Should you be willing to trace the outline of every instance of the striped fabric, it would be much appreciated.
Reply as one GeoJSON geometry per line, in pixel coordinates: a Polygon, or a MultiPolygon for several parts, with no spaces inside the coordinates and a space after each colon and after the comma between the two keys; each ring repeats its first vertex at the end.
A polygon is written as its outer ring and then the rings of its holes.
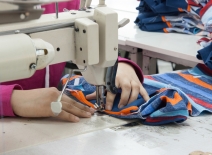
{"type": "MultiPolygon", "coordinates": [[[[154,125],[159,125],[176,122],[177,123],[185,121],[189,116],[199,116],[203,111],[212,112],[212,71],[203,64],[199,64],[192,69],[184,71],[177,73],[169,73],[161,74],[150,76],[145,76],[143,86],[147,91],[150,97],[150,98],[146,103],[140,95],[138,96],[137,100],[131,103],[120,109],[119,110],[118,105],[120,98],[120,93],[116,96],[113,107],[111,111],[105,111],[105,113],[115,117],[127,119],[140,119],[143,124],[154,125]]],[[[94,86],[88,86],[88,84],[83,77],[77,77],[80,82],[78,85],[74,85],[74,80],[77,78],[72,78],[68,85],[68,90],[66,93],[71,97],[89,106],[94,107],[95,100],[89,101],[86,100],[85,96],[95,91],[94,86]]],[[[63,79],[63,83],[65,83],[65,79],[63,79]]]]}
{"type": "MultiPolygon", "coordinates": [[[[204,65],[199,63],[196,67],[190,70],[179,72],[181,73],[169,73],[161,74],[150,76],[145,76],[144,86],[147,90],[149,92],[158,90],[158,89],[166,87],[168,89],[173,89],[177,90],[181,97],[184,98],[185,103],[187,108],[187,110],[191,116],[197,116],[204,111],[212,112],[212,71],[204,65]]],[[[179,103],[176,103],[178,96],[175,96],[173,102],[174,103],[170,102],[170,103],[175,106],[179,103]]]]}

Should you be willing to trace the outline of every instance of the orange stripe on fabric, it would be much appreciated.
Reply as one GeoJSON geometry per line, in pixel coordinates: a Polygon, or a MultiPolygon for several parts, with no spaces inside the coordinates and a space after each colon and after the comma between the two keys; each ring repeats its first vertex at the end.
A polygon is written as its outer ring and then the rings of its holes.
{"type": "Polygon", "coordinates": [[[187,10],[189,13],[191,11],[191,7],[192,6],[188,5],[187,10]]]}
{"type": "Polygon", "coordinates": [[[162,88],[156,91],[159,93],[162,92],[168,89],[166,88],[162,88]]]}
{"type": "MultiPolygon", "coordinates": [[[[80,75],[74,75],[76,76],[72,76],[70,79],[70,81],[76,78],[80,77],[80,75]]],[[[68,78],[63,78],[62,81],[62,85],[66,85],[65,84],[68,78]]]]}
{"type": "MultiPolygon", "coordinates": [[[[89,106],[90,107],[94,108],[96,109],[93,103],[92,103],[87,100],[82,92],[83,91],[74,90],[70,90],[71,95],[78,99],[79,101],[89,106]]],[[[133,106],[122,110],[118,112],[111,111],[107,110],[105,110],[105,113],[115,115],[128,115],[132,112],[130,111],[137,111],[138,109],[138,107],[137,106],[133,106]]]]}
{"type": "Polygon", "coordinates": [[[168,27],[172,27],[170,22],[166,22],[166,23],[168,27]]]}
{"type": "Polygon", "coordinates": [[[70,90],[71,95],[78,99],[79,101],[93,108],[95,108],[94,104],[90,102],[87,100],[82,92],[83,91],[74,90],[70,90]]]}
{"type": "Polygon", "coordinates": [[[103,111],[108,114],[115,115],[128,115],[132,112],[130,111],[134,111],[138,110],[138,107],[136,106],[132,106],[130,107],[129,107],[118,112],[116,112],[107,110],[103,111]]]}
{"type": "Polygon", "coordinates": [[[163,22],[167,22],[165,16],[161,16],[163,22]]]}
{"type": "Polygon", "coordinates": [[[178,11],[183,12],[185,11],[181,8],[178,8],[178,11]]]}
{"type": "Polygon", "coordinates": [[[177,104],[178,103],[182,100],[182,98],[176,91],[174,94],[174,98],[170,98],[167,96],[161,96],[160,99],[165,102],[167,103],[168,102],[172,104],[173,105],[177,104]]]}
{"type": "Polygon", "coordinates": [[[195,76],[190,75],[186,75],[186,74],[179,73],[179,75],[185,79],[190,82],[195,83],[195,84],[208,89],[212,90],[212,85],[206,83],[199,79],[194,77],[195,76]]]}
{"type": "Polygon", "coordinates": [[[192,106],[190,102],[188,102],[187,106],[188,112],[189,110],[189,114],[192,114],[192,106]]]}
{"type": "Polygon", "coordinates": [[[165,27],[163,30],[165,33],[169,33],[166,29],[165,27]]]}

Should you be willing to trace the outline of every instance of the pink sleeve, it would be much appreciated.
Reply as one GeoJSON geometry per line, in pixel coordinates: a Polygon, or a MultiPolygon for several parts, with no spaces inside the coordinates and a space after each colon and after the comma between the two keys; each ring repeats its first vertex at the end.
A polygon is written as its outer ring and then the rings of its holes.
{"type": "Polygon", "coordinates": [[[15,116],[15,114],[13,112],[11,104],[11,99],[12,93],[14,89],[20,89],[18,90],[22,89],[20,85],[0,85],[0,116],[15,116]]]}
{"type": "Polygon", "coordinates": [[[121,62],[125,62],[131,65],[134,69],[141,83],[143,83],[144,77],[143,79],[143,74],[140,68],[137,64],[130,60],[120,57],[118,57],[118,61],[121,62]]]}
{"type": "MultiPolygon", "coordinates": [[[[77,10],[79,9],[80,1],[81,0],[68,0],[70,1],[60,2],[59,1],[58,5],[59,12],[64,12],[63,9],[65,8],[69,10],[77,10]]],[[[45,9],[44,14],[55,13],[55,3],[51,3],[53,4],[48,4],[42,5],[42,9],[43,8],[45,9]]]]}

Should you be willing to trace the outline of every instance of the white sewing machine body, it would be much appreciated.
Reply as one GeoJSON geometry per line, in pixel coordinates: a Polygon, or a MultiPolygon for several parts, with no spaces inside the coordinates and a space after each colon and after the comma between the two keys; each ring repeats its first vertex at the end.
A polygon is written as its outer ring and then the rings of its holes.
{"type": "Polygon", "coordinates": [[[67,61],[72,61],[81,66],[88,66],[87,71],[83,73],[87,81],[96,85],[104,85],[105,68],[113,66],[117,59],[118,53],[118,20],[117,13],[105,7],[100,7],[95,9],[90,9],[86,11],[72,11],[60,13],[58,18],[56,18],[56,14],[52,14],[42,15],[40,19],[32,20],[24,22],[1,24],[0,27],[0,45],[1,43],[0,51],[8,51],[6,52],[1,52],[0,63],[0,68],[1,72],[0,77],[0,82],[15,80],[29,77],[34,74],[35,70],[41,69],[50,64],[54,64],[67,61]],[[37,53],[39,50],[46,50],[48,52],[42,52],[45,54],[37,53]]]}
{"type": "MultiPolygon", "coordinates": [[[[77,71],[81,71],[85,79],[91,84],[96,85],[97,100],[96,107],[99,110],[103,110],[105,105],[104,86],[105,84],[109,91],[117,90],[115,88],[115,77],[117,68],[118,46],[118,16],[116,12],[106,7],[100,7],[88,10],[84,9],[80,11],[67,11],[59,14],[58,9],[58,3],[56,2],[56,14],[41,15],[43,11],[41,8],[37,8],[37,4],[43,4],[49,2],[49,0],[40,1],[34,0],[22,1],[24,0],[2,0],[0,2],[12,3],[7,5],[9,5],[9,9],[7,10],[0,11],[0,37],[1,50],[0,65],[0,82],[22,79],[31,77],[35,72],[37,70],[45,68],[48,64],[56,64],[62,62],[71,61],[77,64],[79,68],[83,67],[84,68],[77,71]],[[16,8],[10,8],[11,6],[15,5],[19,6],[16,8]],[[113,82],[110,82],[111,78],[113,82]]],[[[51,108],[54,114],[57,115],[61,112],[62,107],[61,98],[69,81],[67,81],[60,95],[56,101],[51,103],[51,108]]],[[[74,71],[72,70],[69,74],[69,78],[74,71]]]]}

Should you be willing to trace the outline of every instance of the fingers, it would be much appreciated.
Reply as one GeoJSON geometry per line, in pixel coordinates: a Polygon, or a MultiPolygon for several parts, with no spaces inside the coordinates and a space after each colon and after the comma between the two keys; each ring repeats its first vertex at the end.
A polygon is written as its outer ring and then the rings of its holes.
{"type": "Polygon", "coordinates": [[[75,106],[76,107],[84,111],[89,112],[92,114],[96,111],[92,108],[89,108],[89,107],[77,102],[65,95],[63,95],[62,100],[63,101],[66,103],[68,103],[75,106]]]}
{"type": "Polygon", "coordinates": [[[134,81],[131,81],[131,93],[128,103],[130,103],[136,100],[138,97],[140,90],[140,88],[141,84],[134,81]]]}
{"type": "Polygon", "coordinates": [[[79,122],[80,118],[79,120],[79,117],[75,116],[74,115],[63,110],[62,111],[57,117],[62,120],[66,121],[75,122],[79,122]]]}
{"type": "Polygon", "coordinates": [[[63,102],[62,103],[62,110],[63,110],[69,113],[78,117],[81,117],[86,118],[91,117],[91,113],[87,111],[83,110],[82,109],[84,108],[81,109],[77,107],[72,103],[71,105],[71,103],[63,102]]]}
{"type": "Polygon", "coordinates": [[[122,82],[120,86],[122,89],[121,98],[119,103],[118,108],[122,108],[123,106],[127,105],[127,104],[129,100],[132,88],[131,85],[130,81],[126,80],[122,82]]]}
{"type": "Polygon", "coordinates": [[[86,95],[86,99],[89,100],[96,99],[96,92],[91,93],[93,94],[86,95]]]}
{"type": "Polygon", "coordinates": [[[149,96],[148,94],[140,82],[139,83],[134,81],[131,81],[130,83],[126,81],[124,84],[122,81],[123,85],[121,86],[122,90],[121,97],[118,107],[121,108],[134,101],[138,98],[139,92],[143,97],[146,102],[147,101],[149,100],[149,96]]]}
{"type": "Polygon", "coordinates": [[[141,84],[140,89],[140,93],[143,97],[145,101],[148,101],[150,99],[148,93],[147,92],[141,84]]]}
{"type": "Polygon", "coordinates": [[[106,110],[111,110],[113,105],[114,100],[116,95],[110,92],[107,92],[106,103],[106,107],[105,105],[106,110]]]}

